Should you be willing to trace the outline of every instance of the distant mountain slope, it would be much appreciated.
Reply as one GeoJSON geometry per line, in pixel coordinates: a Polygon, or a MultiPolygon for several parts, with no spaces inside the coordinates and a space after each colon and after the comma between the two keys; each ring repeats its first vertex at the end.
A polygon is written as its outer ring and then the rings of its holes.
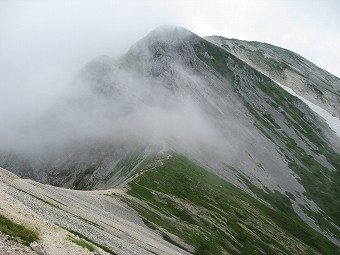
{"type": "MultiPolygon", "coordinates": [[[[101,56],[93,60],[82,69],[75,85],[78,93],[70,95],[65,112],[60,112],[42,121],[42,125],[50,122],[51,132],[57,127],[58,139],[65,142],[62,147],[46,154],[50,147],[38,154],[21,156],[18,152],[0,155],[1,165],[22,176],[70,188],[81,189],[102,189],[125,185],[131,188],[130,195],[149,204],[148,211],[138,208],[131,197],[129,203],[147,220],[170,233],[180,235],[182,239],[199,250],[201,242],[208,241],[210,237],[191,240],[185,230],[180,233],[168,226],[164,226],[157,217],[177,213],[182,225],[189,221],[189,229],[195,229],[202,218],[177,210],[181,199],[196,199],[187,203],[189,207],[201,206],[207,209],[209,199],[218,213],[215,217],[227,217],[225,203],[235,203],[221,199],[222,206],[215,198],[224,194],[213,184],[218,181],[240,204],[251,203],[258,210],[263,220],[279,217],[277,228],[291,227],[302,218],[301,232],[297,229],[285,229],[286,241],[294,236],[304,243],[303,254],[316,253],[326,254],[334,249],[334,245],[315,232],[320,233],[339,246],[340,175],[340,140],[323,121],[299,99],[290,95],[267,76],[227,49],[216,45],[182,28],[164,26],[155,30],[132,46],[128,52],[119,58],[101,56]],[[150,177],[166,163],[178,165],[179,184],[171,182],[172,175],[167,176],[170,187],[164,185],[162,178],[155,180],[150,177]],[[191,165],[194,173],[210,177],[207,181],[207,194],[189,185],[204,185],[204,180],[190,174],[191,165]],[[63,115],[73,113],[76,120],[71,129],[63,121],[63,115]],[[187,185],[187,194],[173,192],[182,181],[187,185]],[[157,197],[158,192],[170,200],[165,203],[170,209],[163,209],[163,197],[157,197]],[[322,243],[317,248],[312,240],[318,240],[322,243]],[[144,183],[144,176],[149,176],[152,181],[144,183]],[[65,130],[76,130],[71,137],[65,130]],[[158,215],[150,216],[150,211],[158,215]],[[270,211],[267,206],[271,207],[275,212],[270,211]]],[[[261,241],[257,242],[256,234],[262,226],[269,229],[270,223],[252,225],[247,221],[247,225],[237,224],[246,231],[243,237],[236,234],[237,226],[227,226],[223,223],[217,230],[209,226],[199,230],[212,238],[215,255],[222,246],[230,253],[254,248],[269,255],[274,249],[263,244],[269,238],[265,233],[261,234],[261,241]],[[215,237],[223,230],[238,240],[230,237],[228,247],[215,237]],[[251,227],[256,228],[250,238],[251,227]],[[242,248],[242,239],[246,245],[242,248]]],[[[335,109],[334,98],[327,92],[337,90],[337,85],[325,85],[322,89],[324,103],[335,109]]],[[[314,81],[327,79],[319,69],[314,73],[307,67],[298,71],[314,81]]],[[[243,206],[241,214],[231,213],[230,217],[241,217],[250,212],[243,206]]],[[[293,63],[303,61],[291,52],[289,60],[293,63]]],[[[257,64],[269,66],[274,63],[265,59],[257,64]]],[[[284,68],[276,73],[277,77],[287,75],[284,68]]],[[[306,87],[308,93],[315,94],[316,89],[306,87]]],[[[209,215],[208,221],[214,222],[214,216],[209,215]]],[[[277,245],[278,240],[272,240],[272,246],[277,245]]],[[[292,255],[300,249],[289,250],[292,255]]],[[[210,254],[202,248],[201,254],[210,254]]],[[[279,252],[289,252],[281,247],[279,252]]]]}
{"type": "Polygon", "coordinates": [[[252,41],[246,41],[234,39],[229,39],[218,36],[207,36],[205,39],[224,48],[229,52],[242,59],[275,80],[293,89],[298,94],[328,111],[335,116],[340,117],[340,79],[326,71],[318,67],[306,59],[291,51],[269,44],[252,41]]]}

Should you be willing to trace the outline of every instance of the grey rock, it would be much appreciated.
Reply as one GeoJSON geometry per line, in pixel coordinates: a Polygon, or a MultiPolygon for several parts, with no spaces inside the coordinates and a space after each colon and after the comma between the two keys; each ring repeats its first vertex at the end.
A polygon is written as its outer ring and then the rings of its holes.
{"type": "Polygon", "coordinates": [[[38,255],[45,255],[45,251],[43,249],[40,244],[39,244],[35,241],[31,243],[30,246],[38,255]]]}

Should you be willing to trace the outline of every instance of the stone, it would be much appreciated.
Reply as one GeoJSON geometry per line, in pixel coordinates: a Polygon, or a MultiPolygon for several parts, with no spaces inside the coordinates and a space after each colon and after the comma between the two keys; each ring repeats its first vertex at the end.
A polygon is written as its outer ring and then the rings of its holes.
{"type": "Polygon", "coordinates": [[[35,241],[31,243],[30,246],[38,255],[45,255],[45,253],[43,249],[40,244],[39,244],[35,241]]]}

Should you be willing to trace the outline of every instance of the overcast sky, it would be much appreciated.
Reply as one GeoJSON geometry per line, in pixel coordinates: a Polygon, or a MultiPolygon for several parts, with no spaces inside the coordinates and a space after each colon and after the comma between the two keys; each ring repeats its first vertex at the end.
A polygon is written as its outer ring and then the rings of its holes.
{"type": "Polygon", "coordinates": [[[295,51],[321,67],[340,77],[340,1],[334,0],[228,0],[221,1],[213,0],[206,1],[192,0],[122,0],[118,1],[98,0],[89,1],[73,0],[0,0],[0,86],[2,103],[12,100],[10,95],[21,91],[20,100],[28,100],[29,94],[37,90],[47,100],[69,81],[83,65],[96,56],[102,54],[114,56],[124,53],[132,44],[156,27],[163,24],[182,26],[202,36],[211,35],[220,35],[225,37],[260,41],[274,44],[295,51]]]}

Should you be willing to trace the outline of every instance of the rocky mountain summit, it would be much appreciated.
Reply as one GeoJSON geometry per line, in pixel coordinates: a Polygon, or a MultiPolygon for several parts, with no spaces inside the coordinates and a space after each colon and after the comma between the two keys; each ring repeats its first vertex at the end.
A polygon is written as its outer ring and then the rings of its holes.
{"type": "Polygon", "coordinates": [[[34,153],[21,150],[0,152],[0,166],[22,177],[34,179],[45,184],[17,179],[27,184],[23,190],[17,186],[12,187],[8,181],[2,181],[7,194],[26,206],[48,221],[98,247],[105,247],[114,254],[197,254],[247,254],[251,251],[256,254],[335,254],[340,242],[339,193],[340,139],[324,120],[302,101],[282,88],[279,83],[291,88],[298,94],[337,117],[340,113],[339,100],[340,86],[339,79],[292,52],[271,45],[214,37],[202,38],[183,28],[163,26],[155,30],[132,46],[127,53],[119,57],[100,56],[88,63],[79,73],[72,87],[73,91],[63,102],[32,129],[24,143],[37,136],[44,142],[35,144],[34,153]],[[27,205],[23,196],[35,202],[27,205]],[[36,202],[42,200],[46,203],[36,206],[36,202]],[[76,191],[63,188],[86,190],[93,191],[76,191]],[[50,183],[63,189],[45,185],[50,183]],[[43,205],[47,208],[42,211],[38,208],[43,205]],[[147,241],[140,237],[147,234],[147,241]],[[42,194],[35,187],[42,189],[42,194]]]}

